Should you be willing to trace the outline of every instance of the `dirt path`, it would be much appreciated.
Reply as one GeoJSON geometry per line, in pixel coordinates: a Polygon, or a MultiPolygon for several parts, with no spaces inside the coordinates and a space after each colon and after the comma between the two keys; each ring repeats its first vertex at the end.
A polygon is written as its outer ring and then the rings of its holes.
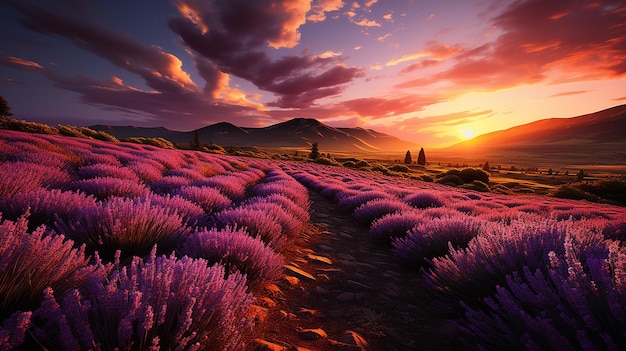
{"type": "Polygon", "coordinates": [[[370,241],[368,229],[358,225],[350,215],[341,211],[338,206],[311,191],[311,223],[293,247],[286,254],[286,279],[269,288],[268,297],[263,303],[267,310],[266,320],[258,327],[256,350],[348,350],[393,351],[416,350],[443,350],[460,349],[454,328],[445,322],[443,314],[431,305],[419,273],[399,265],[389,248],[370,241]]]}

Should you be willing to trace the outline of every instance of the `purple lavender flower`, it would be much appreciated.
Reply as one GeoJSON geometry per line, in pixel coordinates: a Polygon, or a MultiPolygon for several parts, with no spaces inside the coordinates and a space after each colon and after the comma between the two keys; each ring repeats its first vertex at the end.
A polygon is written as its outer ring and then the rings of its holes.
{"type": "Polygon", "coordinates": [[[194,258],[201,258],[207,260],[209,265],[220,263],[226,267],[226,273],[229,273],[232,269],[236,269],[247,276],[247,282],[251,285],[258,286],[265,282],[279,278],[283,271],[283,258],[260,240],[252,237],[242,229],[227,227],[221,231],[214,228],[191,234],[179,247],[178,252],[181,256],[185,255],[194,258]]]}

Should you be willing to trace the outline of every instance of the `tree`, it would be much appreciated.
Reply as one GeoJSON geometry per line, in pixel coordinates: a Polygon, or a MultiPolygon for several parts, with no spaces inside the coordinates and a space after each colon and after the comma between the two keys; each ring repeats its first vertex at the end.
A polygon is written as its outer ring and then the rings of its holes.
{"type": "Polygon", "coordinates": [[[425,166],[426,164],[426,158],[425,153],[423,148],[421,148],[419,153],[417,162],[419,166],[420,165],[425,166]]]}
{"type": "Polygon", "coordinates": [[[195,131],[194,139],[192,147],[197,150],[200,150],[201,144],[200,140],[199,131],[197,128],[195,131]]]}
{"type": "Polygon", "coordinates": [[[581,169],[578,173],[577,176],[577,180],[578,182],[582,182],[584,180],[585,176],[585,172],[581,169]]]}
{"type": "Polygon", "coordinates": [[[482,169],[485,171],[489,172],[490,171],[490,167],[489,162],[485,162],[485,164],[484,164],[482,169]]]}
{"type": "Polygon", "coordinates": [[[0,116],[1,118],[5,118],[13,115],[12,111],[11,113],[11,108],[8,103],[4,98],[5,97],[0,96],[0,116]]]}
{"type": "Polygon", "coordinates": [[[412,157],[410,151],[411,150],[407,150],[404,161],[405,164],[411,164],[412,162],[412,157]]]}
{"type": "Polygon", "coordinates": [[[319,153],[318,143],[316,142],[314,142],[311,147],[311,151],[309,157],[311,159],[316,159],[320,156],[319,153]]]}

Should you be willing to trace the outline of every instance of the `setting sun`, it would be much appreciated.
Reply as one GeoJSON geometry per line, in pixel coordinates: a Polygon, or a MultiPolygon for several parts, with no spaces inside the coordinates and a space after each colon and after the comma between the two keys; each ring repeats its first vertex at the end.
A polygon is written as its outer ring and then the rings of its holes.
{"type": "Polygon", "coordinates": [[[474,138],[475,136],[475,135],[474,131],[466,129],[462,130],[461,131],[462,135],[464,140],[468,140],[474,138]]]}

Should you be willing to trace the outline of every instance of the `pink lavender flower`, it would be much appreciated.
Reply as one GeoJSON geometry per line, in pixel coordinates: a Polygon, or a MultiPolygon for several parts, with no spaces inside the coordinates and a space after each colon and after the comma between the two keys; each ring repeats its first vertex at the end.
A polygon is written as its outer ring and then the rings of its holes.
{"type": "Polygon", "coordinates": [[[106,257],[111,257],[118,249],[126,256],[137,255],[142,256],[147,254],[156,243],[165,253],[173,249],[188,234],[188,228],[183,225],[183,220],[175,209],[162,207],[152,203],[149,198],[142,199],[138,198],[128,199],[115,197],[103,202],[99,202],[95,207],[83,211],[74,218],[67,221],[59,221],[56,226],[60,232],[65,234],[77,242],[84,243],[92,250],[97,250],[106,257]]]}
{"type": "Polygon", "coordinates": [[[173,192],[183,198],[187,199],[201,207],[207,214],[210,214],[224,210],[232,205],[232,201],[224,195],[216,188],[205,186],[200,187],[196,186],[185,186],[173,192]]]}
{"type": "Polygon", "coordinates": [[[102,200],[115,196],[120,197],[136,197],[146,195],[150,190],[142,184],[132,180],[107,177],[97,177],[97,178],[78,180],[67,185],[66,188],[73,190],[79,190],[96,197],[97,199],[102,200]]]}

